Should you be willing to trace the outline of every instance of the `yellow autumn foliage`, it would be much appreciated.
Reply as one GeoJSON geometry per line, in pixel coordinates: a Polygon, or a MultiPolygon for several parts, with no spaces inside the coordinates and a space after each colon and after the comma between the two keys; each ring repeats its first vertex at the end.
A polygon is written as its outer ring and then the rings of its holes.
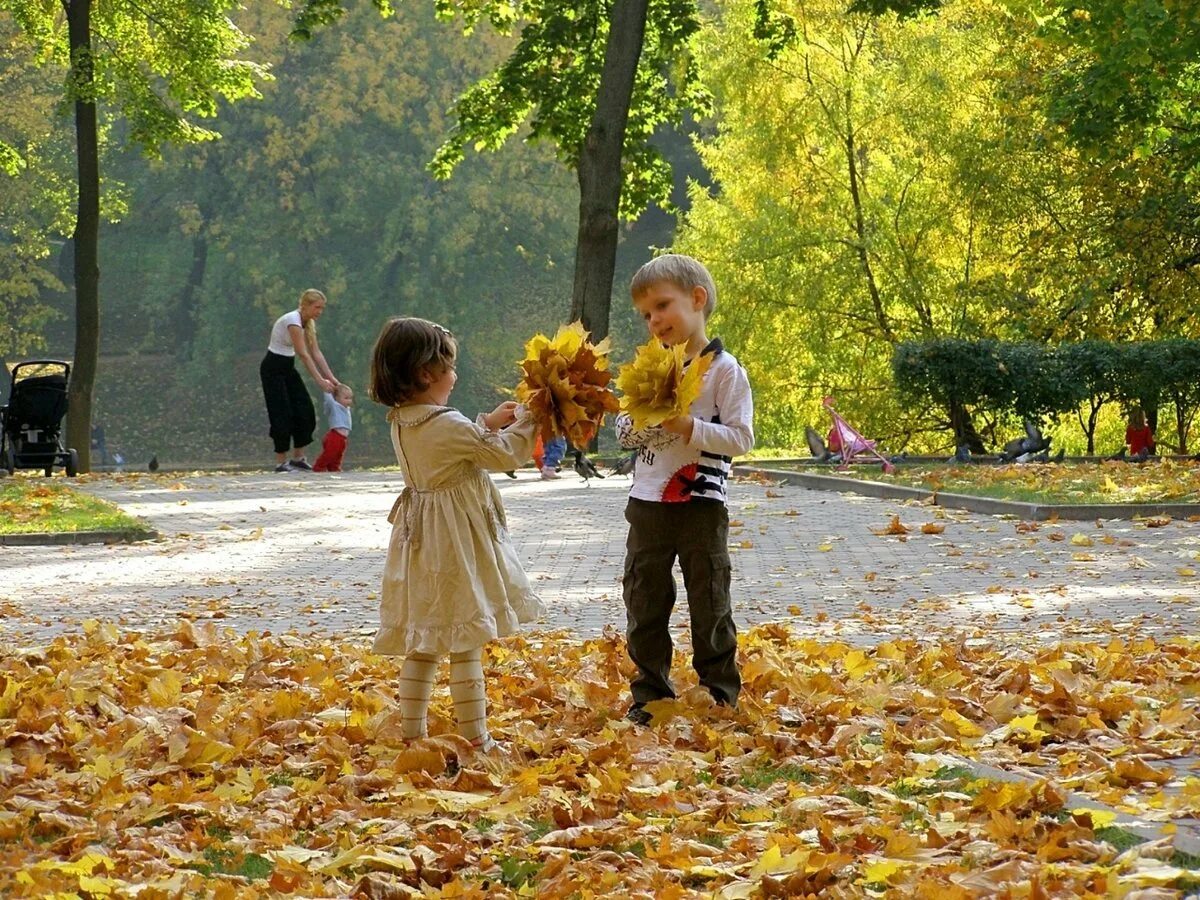
{"type": "Polygon", "coordinates": [[[616,384],[621,393],[620,408],[631,417],[633,427],[638,430],[660,425],[665,421],[686,414],[700,393],[703,377],[711,364],[712,355],[697,356],[689,364],[685,361],[683,344],[667,347],[654,338],[637,348],[634,359],[619,371],[616,384]]]}
{"type": "Polygon", "coordinates": [[[516,398],[528,407],[539,425],[543,441],[562,434],[575,447],[582,449],[593,439],[603,423],[604,416],[618,411],[617,399],[609,385],[612,379],[609,367],[610,340],[606,338],[597,344],[591,343],[581,323],[577,321],[560,327],[553,339],[539,333],[525,344],[525,356],[520,365],[524,375],[516,390],[516,398]]]}

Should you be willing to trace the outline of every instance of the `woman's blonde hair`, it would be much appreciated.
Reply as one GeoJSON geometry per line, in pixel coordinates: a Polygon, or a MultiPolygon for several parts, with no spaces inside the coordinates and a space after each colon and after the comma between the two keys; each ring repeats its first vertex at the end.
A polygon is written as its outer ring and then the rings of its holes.
{"type": "MultiPolygon", "coordinates": [[[[319,290],[310,288],[302,292],[298,305],[301,310],[319,301],[327,301],[326,296],[319,290]]],[[[306,341],[310,350],[316,347],[316,324],[315,319],[309,319],[303,323],[306,341]]]]}
{"type": "Polygon", "coordinates": [[[454,366],[457,355],[457,343],[451,332],[438,324],[417,317],[395,317],[387,321],[382,328],[373,350],[368,394],[372,400],[389,407],[401,405],[429,387],[431,373],[454,366]]]}

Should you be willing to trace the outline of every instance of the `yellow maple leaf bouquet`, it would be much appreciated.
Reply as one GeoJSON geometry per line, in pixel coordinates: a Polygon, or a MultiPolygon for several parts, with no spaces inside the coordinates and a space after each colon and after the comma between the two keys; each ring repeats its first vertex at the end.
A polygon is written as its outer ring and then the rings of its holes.
{"type": "Polygon", "coordinates": [[[517,399],[526,406],[539,426],[544,442],[562,434],[575,448],[584,449],[601,427],[605,415],[618,412],[618,401],[609,384],[612,380],[609,364],[610,340],[606,338],[597,344],[591,343],[581,321],[560,327],[553,339],[539,333],[525,344],[525,356],[520,365],[524,373],[516,392],[517,399]]]}
{"type": "Polygon", "coordinates": [[[670,347],[664,346],[658,339],[652,338],[647,343],[637,348],[634,359],[619,371],[615,384],[621,392],[620,409],[630,416],[634,430],[639,430],[660,425],[667,420],[687,414],[691,405],[700,395],[703,377],[714,358],[710,355],[698,356],[685,366],[685,346],[681,344],[670,347]]]}

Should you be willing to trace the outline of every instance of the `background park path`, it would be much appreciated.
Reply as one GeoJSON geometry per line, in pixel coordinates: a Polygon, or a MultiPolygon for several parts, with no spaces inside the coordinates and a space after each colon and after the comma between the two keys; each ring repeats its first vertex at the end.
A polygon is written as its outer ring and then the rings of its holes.
{"type": "MultiPolygon", "coordinates": [[[[730,487],[735,615],[740,625],[782,620],[856,642],[923,634],[947,626],[1071,637],[1107,620],[1165,636],[1196,632],[1200,608],[1200,523],[1178,522],[1155,528],[1128,521],[1034,525],[926,506],[741,481],[730,487]],[[880,535],[895,514],[911,531],[904,536],[880,535]],[[923,533],[926,524],[945,527],[941,533],[923,533]]],[[[97,618],[141,631],[183,618],[215,619],[240,630],[298,631],[366,640],[375,632],[379,586],[389,528],[385,518],[402,482],[397,470],[337,474],[178,474],[99,476],[82,486],[148,521],[164,535],[163,540],[132,545],[0,548],[0,643],[26,645],[97,618]]],[[[543,627],[566,628],[585,637],[625,622],[619,582],[624,551],[626,477],[612,477],[586,485],[568,470],[558,482],[542,482],[533,471],[498,480],[520,555],[551,613],[543,627]]],[[[682,601],[674,617],[681,628],[687,621],[682,601]]]]}

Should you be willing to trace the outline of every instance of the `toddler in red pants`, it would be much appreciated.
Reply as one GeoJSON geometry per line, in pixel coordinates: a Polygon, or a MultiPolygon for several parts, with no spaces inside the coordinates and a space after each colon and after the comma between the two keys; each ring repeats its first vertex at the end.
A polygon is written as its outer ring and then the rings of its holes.
{"type": "Polygon", "coordinates": [[[351,408],[353,404],[353,392],[349,386],[339,383],[333,392],[324,394],[324,412],[329,425],[329,429],[323,439],[321,452],[313,465],[313,472],[342,472],[342,463],[352,425],[351,408]]]}

